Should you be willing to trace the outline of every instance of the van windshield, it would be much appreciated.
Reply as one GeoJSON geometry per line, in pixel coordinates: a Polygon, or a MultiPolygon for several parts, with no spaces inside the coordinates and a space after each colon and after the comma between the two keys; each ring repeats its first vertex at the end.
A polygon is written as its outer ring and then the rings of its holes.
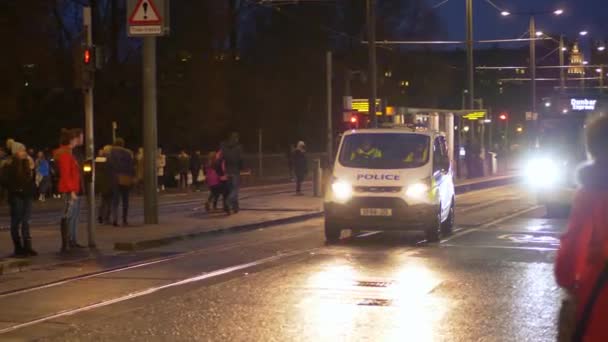
{"type": "Polygon", "coordinates": [[[429,159],[430,136],[419,134],[379,133],[363,134],[355,134],[346,136],[343,142],[339,157],[340,164],[346,167],[373,169],[394,169],[415,168],[425,165],[429,159]]]}

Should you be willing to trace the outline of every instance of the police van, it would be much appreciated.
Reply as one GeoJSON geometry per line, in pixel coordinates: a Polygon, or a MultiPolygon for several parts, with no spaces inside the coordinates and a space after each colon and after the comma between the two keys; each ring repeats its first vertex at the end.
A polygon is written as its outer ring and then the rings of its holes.
{"type": "Polygon", "coordinates": [[[455,193],[452,169],[446,136],[441,132],[421,131],[404,127],[354,130],[345,132],[342,137],[334,165],[333,172],[324,200],[325,224],[326,241],[333,242],[339,240],[342,230],[349,229],[354,232],[366,230],[377,231],[423,231],[428,242],[437,242],[443,234],[451,234],[454,224],[455,193]]]}

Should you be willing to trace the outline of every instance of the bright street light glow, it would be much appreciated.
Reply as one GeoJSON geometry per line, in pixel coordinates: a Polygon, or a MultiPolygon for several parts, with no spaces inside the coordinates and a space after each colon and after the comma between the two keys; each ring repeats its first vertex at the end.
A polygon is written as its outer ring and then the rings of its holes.
{"type": "Polygon", "coordinates": [[[550,107],[551,106],[551,102],[545,102],[545,107],[550,107]]]}
{"type": "Polygon", "coordinates": [[[601,68],[597,68],[596,71],[596,72],[601,73],[602,71],[602,69],[601,68]]]}
{"type": "Polygon", "coordinates": [[[563,109],[562,112],[563,114],[567,114],[568,113],[568,109],[563,109]]]}
{"type": "Polygon", "coordinates": [[[463,129],[464,132],[468,132],[470,129],[470,127],[468,126],[464,126],[463,129]]]}
{"type": "Polygon", "coordinates": [[[602,46],[598,46],[597,50],[599,51],[603,51],[607,48],[605,46],[601,45],[602,46]]]}
{"type": "Polygon", "coordinates": [[[587,65],[590,63],[587,61],[583,61],[583,65],[587,65]]]}
{"type": "Polygon", "coordinates": [[[543,35],[543,32],[541,31],[537,31],[536,34],[537,37],[539,37],[543,35]]]}
{"type": "Polygon", "coordinates": [[[582,36],[584,36],[588,35],[589,32],[585,30],[583,32],[582,30],[579,34],[582,36]]]}
{"type": "Polygon", "coordinates": [[[556,9],[553,13],[556,15],[562,15],[564,12],[564,10],[562,9],[556,9]]]}
{"type": "Polygon", "coordinates": [[[562,47],[562,51],[567,51],[567,47],[562,47]]]}
{"type": "Polygon", "coordinates": [[[503,10],[502,12],[501,10],[501,15],[504,16],[509,16],[511,13],[509,11],[503,10]]]}

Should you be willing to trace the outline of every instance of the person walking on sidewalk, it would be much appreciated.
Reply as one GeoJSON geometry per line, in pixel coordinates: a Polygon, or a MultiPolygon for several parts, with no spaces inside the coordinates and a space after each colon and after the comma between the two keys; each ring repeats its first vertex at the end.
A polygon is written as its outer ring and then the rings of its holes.
{"type": "Polygon", "coordinates": [[[188,176],[190,169],[190,156],[184,151],[186,150],[181,150],[178,156],[178,164],[179,180],[179,184],[178,184],[180,189],[187,190],[188,186],[188,176]]]}
{"type": "Polygon", "coordinates": [[[196,150],[192,156],[190,160],[190,168],[192,179],[193,187],[195,191],[200,191],[200,183],[202,176],[201,178],[202,159],[201,152],[200,150],[196,150]]]}
{"type": "Polygon", "coordinates": [[[101,224],[110,224],[110,220],[113,196],[113,190],[110,172],[108,165],[108,159],[112,149],[112,145],[106,145],[100,152],[99,156],[96,160],[96,180],[95,184],[96,188],[96,192],[100,194],[100,203],[98,215],[98,222],[101,224]]]}
{"type": "Polygon", "coordinates": [[[14,248],[13,257],[19,257],[35,256],[39,254],[32,247],[29,223],[32,207],[32,203],[35,192],[30,165],[30,160],[24,147],[23,149],[17,149],[13,155],[4,167],[1,183],[8,189],[10,212],[10,230],[14,248]]]}
{"type": "Polygon", "coordinates": [[[129,150],[125,148],[125,141],[121,138],[117,138],[111,150],[108,162],[108,166],[110,171],[113,193],[112,206],[113,226],[118,227],[118,203],[122,201],[122,222],[124,226],[128,226],[129,192],[133,184],[134,172],[134,162],[133,153],[129,150]]]}
{"type": "Polygon", "coordinates": [[[228,181],[227,185],[230,190],[228,198],[228,203],[232,212],[236,213],[240,210],[239,201],[240,179],[240,173],[243,168],[242,147],[239,141],[239,134],[235,132],[230,134],[228,141],[222,144],[221,155],[225,163],[225,170],[228,181]]]}
{"type": "Polygon", "coordinates": [[[296,179],[296,195],[302,195],[301,187],[302,183],[306,176],[308,172],[308,164],[306,156],[306,147],[304,141],[299,141],[297,144],[296,149],[294,153],[294,168],[296,179]]]}
{"type": "Polygon", "coordinates": [[[75,232],[79,218],[79,194],[82,189],[82,183],[80,167],[76,159],[73,154],[73,150],[77,145],[79,141],[79,137],[74,134],[74,131],[67,129],[62,129],[60,140],[60,147],[54,151],[54,158],[59,175],[58,186],[58,191],[63,195],[64,201],[64,207],[61,220],[61,253],[67,253],[72,247],[82,247],[76,243],[75,232]]]}
{"type": "Polygon", "coordinates": [[[575,195],[567,231],[561,238],[555,265],[556,282],[573,296],[574,316],[576,324],[574,336],[562,336],[569,341],[608,341],[608,271],[608,175],[606,171],[608,167],[608,117],[600,117],[590,122],[586,128],[586,145],[592,161],[578,170],[578,180],[580,186],[575,195]]]}
{"type": "Polygon", "coordinates": [[[36,174],[35,178],[39,196],[38,201],[45,202],[46,198],[50,193],[50,165],[43,151],[39,151],[35,162],[35,166],[36,174]]]}
{"type": "Polygon", "coordinates": [[[209,196],[205,206],[207,213],[212,209],[216,211],[219,198],[222,195],[223,205],[223,210],[228,214],[230,214],[229,204],[227,202],[228,192],[227,177],[225,174],[225,164],[221,156],[221,152],[209,152],[208,159],[205,169],[206,181],[209,188],[209,196]]]}
{"type": "Polygon", "coordinates": [[[158,147],[156,159],[157,175],[158,188],[157,191],[164,191],[165,189],[164,180],[165,176],[166,160],[166,156],[163,152],[162,147],[158,147]]]}

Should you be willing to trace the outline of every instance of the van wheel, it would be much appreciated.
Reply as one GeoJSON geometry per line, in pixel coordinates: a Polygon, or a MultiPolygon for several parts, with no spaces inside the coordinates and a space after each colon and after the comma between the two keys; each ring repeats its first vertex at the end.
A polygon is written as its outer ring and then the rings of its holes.
{"type": "Polygon", "coordinates": [[[326,216],[325,219],[325,232],[326,242],[329,243],[335,243],[339,241],[341,234],[341,229],[338,228],[331,218],[330,218],[326,216]]]}
{"type": "Polygon", "coordinates": [[[441,233],[445,235],[451,235],[453,232],[453,230],[455,222],[455,204],[453,199],[452,198],[452,203],[450,209],[449,214],[445,221],[441,223],[441,233]]]}
{"type": "Polygon", "coordinates": [[[435,221],[425,232],[426,241],[429,243],[432,243],[440,241],[441,221],[441,206],[439,206],[438,212],[435,221]]]}

